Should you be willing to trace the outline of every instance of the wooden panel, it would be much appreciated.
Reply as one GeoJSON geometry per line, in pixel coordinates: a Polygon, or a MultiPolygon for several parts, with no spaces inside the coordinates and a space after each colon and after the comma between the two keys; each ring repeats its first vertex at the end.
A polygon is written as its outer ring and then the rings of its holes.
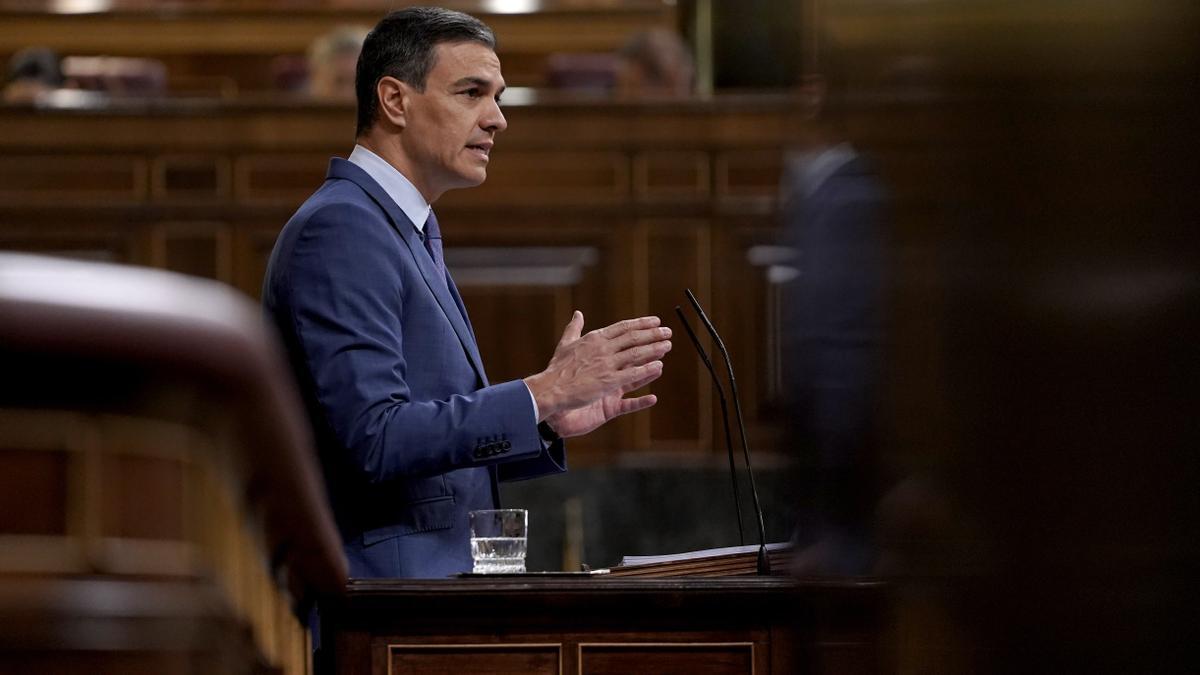
{"type": "Polygon", "coordinates": [[[0,157],[0,203],[24,203],[50,201],[135,201],[144,199],[146,192],[146,162],[136,157],[90,156],[13,156],[0,157]]]}
{"type": "Polygon", "coordinates": [[[224,223],[203,222],[183,223],[184,222],[162,223],[155,228],[151,240],[153,265],[186,274],[231,282],[233,270],[231,237],[224,223]]]}
{"type": "Polygon", "coordinates": [[[781,151],[777,149],[771,150],[738,150],[719,153],[716,162],[716,189],[718,198],[725,200],[773,200],[779,193],[783,159],[781,151]]]}
{"type": "Polygon", "coordinates": [[[710,293],[709,232],[704,221],[645,221],[638,226],[646,251],[646,282],[640,287],[646,313],[659,316],[673,331],[673,350],[666,356],[663,375],[653,388],[671,394],[660,397],[652,417],[648,418],[647,444],[661,450],[706,448],[712,444],[713,420],[709,412],[712,397],[710,379],[674,311],[676,305],[682,306],[706,349],[712,351],[711,341],[687,303],[683,290],[688,287],[704,301],[710,293]]]}
{"type": "Polygon", "coordinates": [[[487,181],[481,186],[468,190],[459,190],[448,193],[443,199],[448,204],[486,203],[490,204],[505,203],[566,204],[577,202],[619,203],[627,200],[629,193],[629,166],[624,154],[612,152],[562,151],[534,151],[503,149],[503,138],[491,155],[487,181]]]}
{"type": "Polygon", "coordinates": [[[103,262],[128,263],[135,261],[134,246],[130,233],[109,232],[81,229],[66,229],[54,227],[35,230],[12,230],[0,232],[0,248],[8,250],[103,262]]]}
{"type": "Polygon", "coordinates": [[[633,172],[634,193],[640,201],[651,201],[669,199],[706,199],[709,194],[710,175],[709,156],[702,152],[655,152],[638,154],[634,159],[633,172]]]}
{"type": "Polygon", "coordinates": [[[321,185],[330,161],[330,154],[273,154],[269,155],[250,155],[237,158],[235,166],[235,197],[237,201],[248,203],[282,203],[297,206],[321,185]]]}
{"type": "Polygon", "coordinates": [[[184,538],[184,482],[183,467],[179,461],[163,458],[121,455],[107,455],[103,459],[101,494],[103,499],[102,516],[102,535],[112,537],[170,540],[179,540],[184,538]],[[154,509],[146,509],[146,504],[154,504],[154,509]]]}
{"type": "Polygon", "coordinates": [[[0,439],[4,446],[0,448],[0,535],[64,535],[67,530],[69,456],[65,453],[44,449],[26,449],[8,446],[9,439],[0,439]]]}
{"type": "Polygon", "coordinates": [[[230,172],[228,160],[222,157],[187,155],[165,155],[154,159],[152,165],[152,179],[151,194],[153,199],[160,201],[183,200],[203,200],[226,199],[229,192],[230,172]]]}
{"type": "Polygon", "coordinates": [[[560,645],[554,644],[523,645],[510,643],[503,645],[388,645],[388,673],[392,675],[457,675],[461,673],[486,673],[490,675],[520,675],[533,674],[558,675],[562,674],[560,645]]]}
{"type": "Polygon", "coordinates": [[[552,355],[557,336],[569,318],[570,294],[568,289],[549,287],[466,286],[460,289],[476,332],[477,341],[491,380],[501,382],[534,374],[544,369],[552,355]]]}
{"type": "Polygon", "coordinates": [[[580,675],[621,675],[638,672],[662,675],[729,675],[754,673],[754,647],[752,643],[711,644],[707,643],[677,644],[660,643],[656,644],[580,644],[580,675]]]}

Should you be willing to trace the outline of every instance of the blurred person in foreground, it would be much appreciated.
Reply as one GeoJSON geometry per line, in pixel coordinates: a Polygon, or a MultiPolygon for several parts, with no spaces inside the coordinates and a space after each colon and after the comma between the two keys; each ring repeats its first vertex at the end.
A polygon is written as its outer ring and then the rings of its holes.
{"type": "Polygon", "coordinates": [[[655,395],[625,396],[659,378],[671,333],[656,316],[627,320],[583,335],[584,315],[574,312],[545,370],[520,380],[491,385],[485,374],[466,309],[443,260],[440,227],[430,206],[447,190],[482,184],[497,134],[508,126],[498,102],[505,87],[491,29],[471,16],[439,8],[409,8],[388,14],[367,36],[357,66],[357,143],[348,160],[332,158],[325,183],[304,203],[280,233],[264,281],[264,307],[282,335],[314,426],[329,493],[353,577],[439,577],[472,569],[467,512],[499,507],[498,481],[522,479],[566,470],[564,438],[586,434],[617,416],[654,406],[655,395]]]}
{"type": "Polygon", "coordinates": [[[307,92],[310,97],[323,100],[342,101],[353,101],[355,97],[355,80],[358,57],[369,29],[361,26],[340,26],[314,40],[307,51],[307,67],[308,71],[307,92]]]}
{"type": "Polygon", "coordinates": [[[841,129],[844,85],[836,68],[827,67],[824,75],[807,75],[799,90],[802,105],[811,116],[786,161],[782,189],[783,243],[796,250],[798,275],[785,286],[783,320],[787,386],[792,410],[793,434],[801,447],[801,506],[797,524],[795,572],[799,574],[863,575],[871,572],[878,556],[873,534],[873,517],[880,495],[878,468],[878,396],[881,378],[887,194],[869,160],[856,151],[841,129]]]}

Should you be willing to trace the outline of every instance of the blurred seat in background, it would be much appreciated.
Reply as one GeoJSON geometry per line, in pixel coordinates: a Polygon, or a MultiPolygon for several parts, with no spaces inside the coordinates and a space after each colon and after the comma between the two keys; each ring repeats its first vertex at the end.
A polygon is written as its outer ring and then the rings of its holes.
{"type": "Polygon", "coordinates": [[[547,60],[546,81],[550,88],[564,91],[609,93],[613,91],[616,85],[619,60],[613,53],[573,53],[561,52],[550,55],[547,60]]]}
{"type": "Polygon", "coordinates": [[[88,91],[98,91],[113,96],[146,97],[162,96],[167,94],[167,67],[158,59],[102,56],[68,56],[63,59],[62,68],[64,77],[76,88],[88,91]]]}

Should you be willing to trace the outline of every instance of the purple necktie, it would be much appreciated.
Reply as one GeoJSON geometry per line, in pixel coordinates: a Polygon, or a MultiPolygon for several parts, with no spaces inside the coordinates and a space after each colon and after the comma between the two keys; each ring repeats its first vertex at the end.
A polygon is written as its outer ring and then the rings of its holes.
{"type": "Polygon", "coordinates": [[[442,239],[439,226],[434,212],[431,209],[422,232],[422,237],[424,245],[440,274],[445,277],[446,273],[446,269],[444,265],[443,256],[442,239]]]}

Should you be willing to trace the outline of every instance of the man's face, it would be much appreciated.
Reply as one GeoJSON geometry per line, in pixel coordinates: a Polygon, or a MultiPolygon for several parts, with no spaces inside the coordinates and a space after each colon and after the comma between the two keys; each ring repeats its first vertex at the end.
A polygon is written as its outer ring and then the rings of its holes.
{"type": "Polygon", "coordinates": [[[421,93],[409,87],[405,115],[406,123],[400,142],[409,161],[414,184],[431,203],[448,189],[476,186],[484,181],[495,134],[508,126],[499,106],[500,95],[505,87],[497,55],[485,45],[473,42],[440,43],[435,48],[435,63],[427,77],[425,89],[421,93]]]}

